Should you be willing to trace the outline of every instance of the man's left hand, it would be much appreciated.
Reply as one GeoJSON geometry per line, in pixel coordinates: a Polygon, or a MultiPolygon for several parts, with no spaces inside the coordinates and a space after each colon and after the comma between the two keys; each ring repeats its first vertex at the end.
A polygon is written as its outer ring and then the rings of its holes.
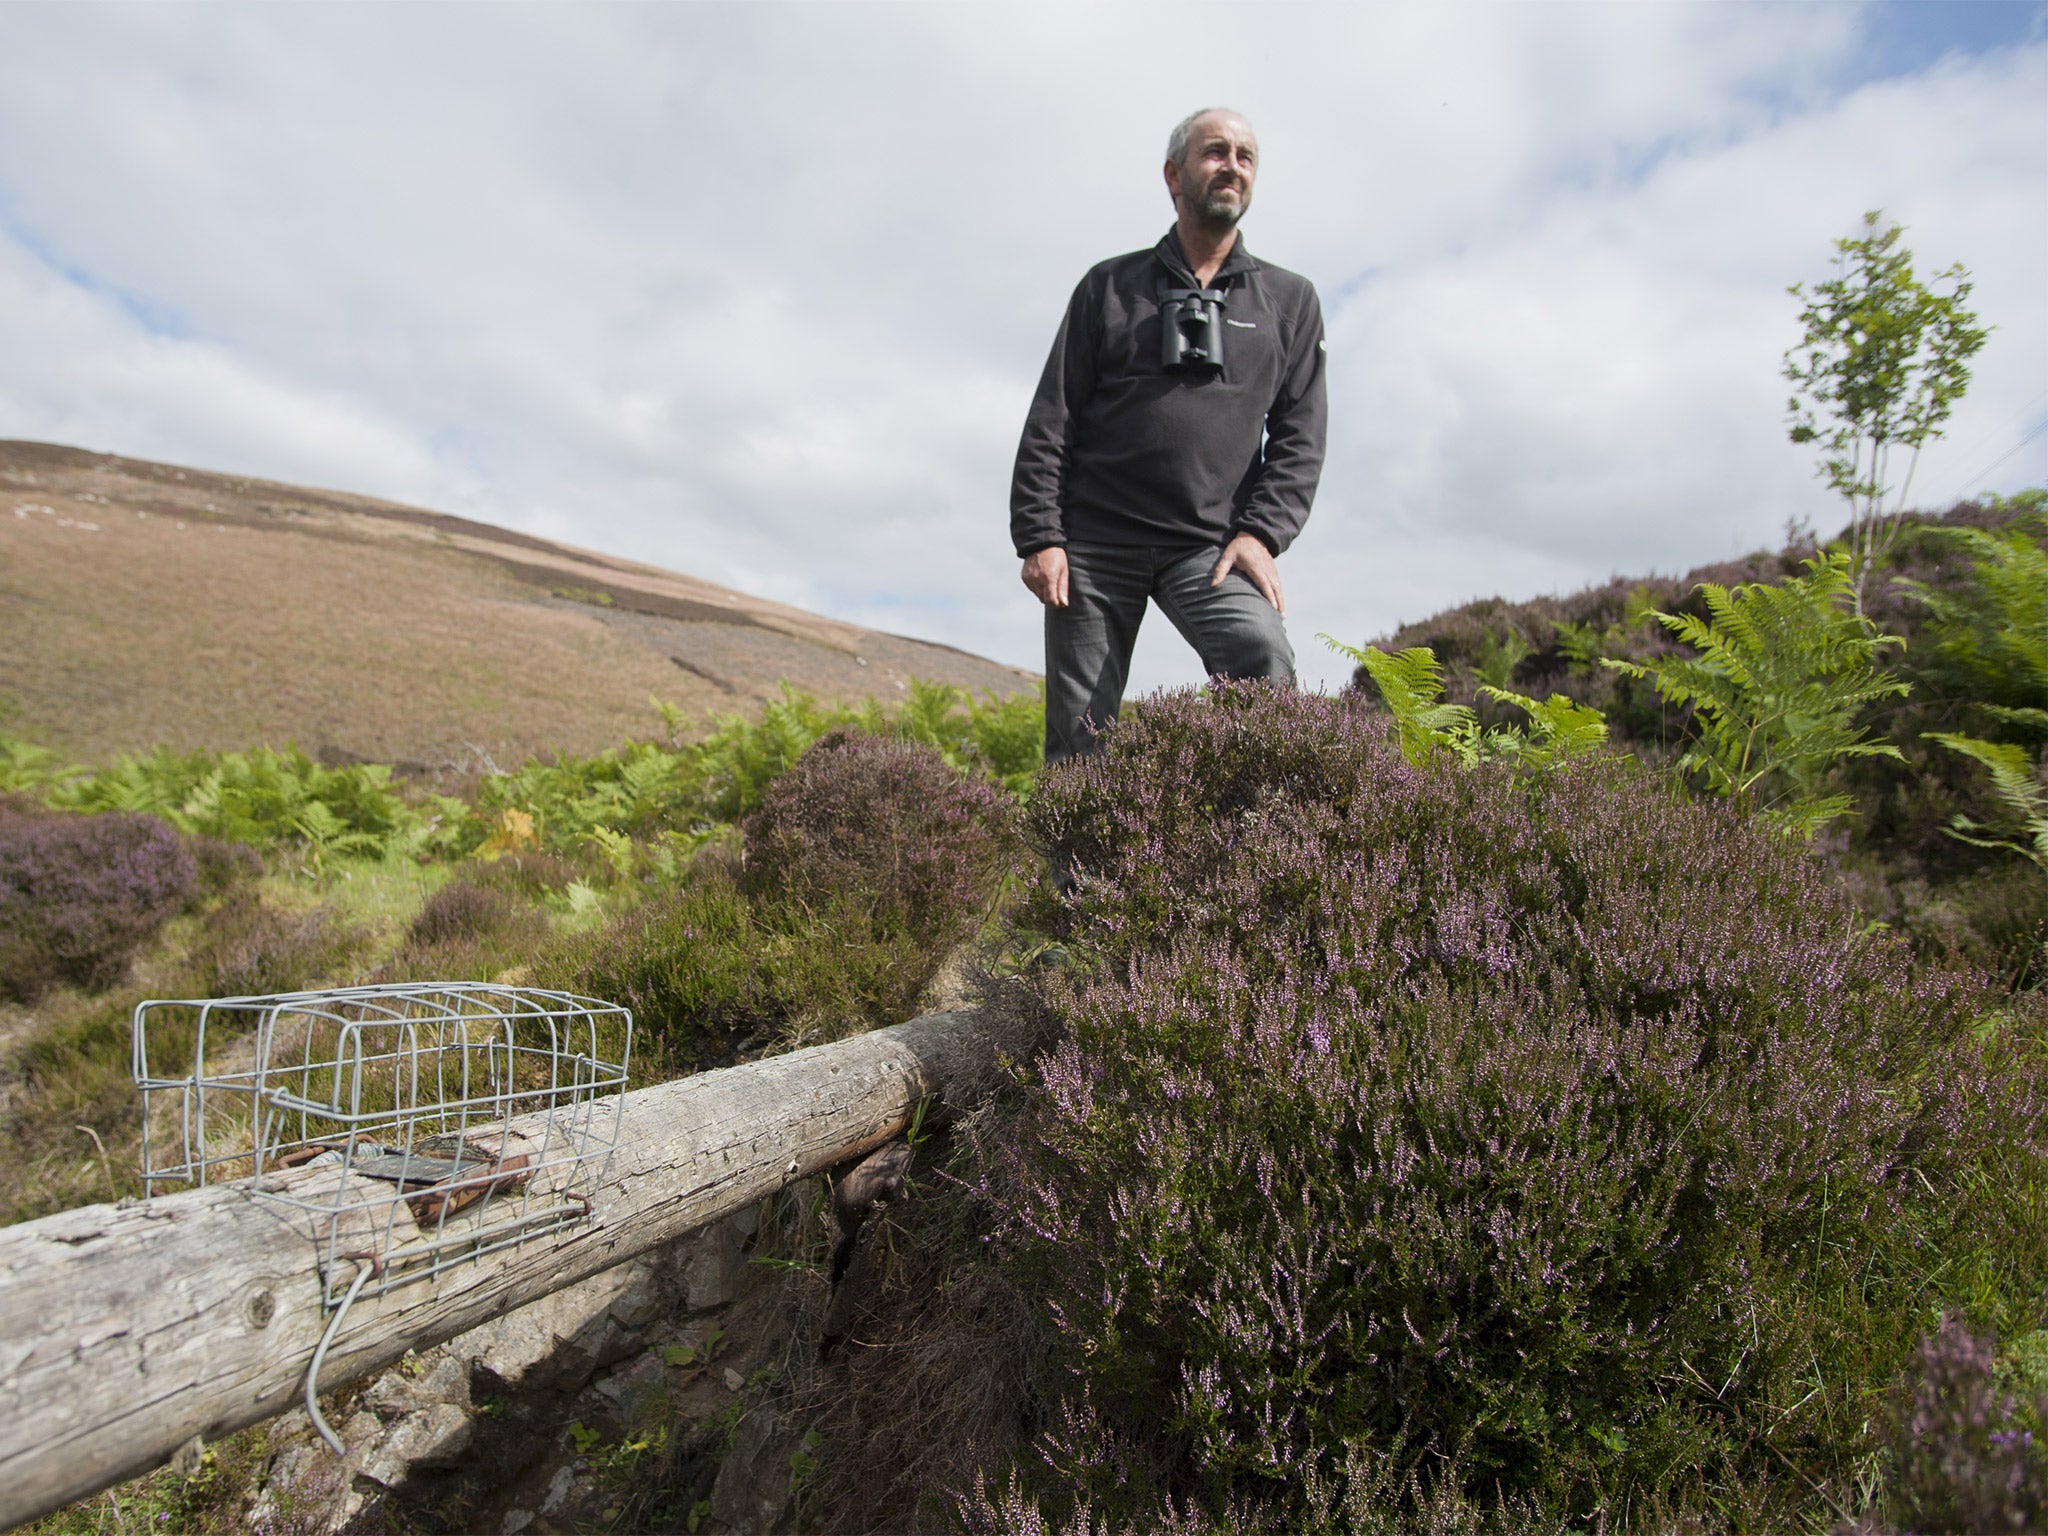
{"type": "Polygon", "coordinates": [[[1275,558],[1261,539],[1250,533],[1238,533],[1225,548],[1212,573],[1211,588],[1221,585],[1232,569],[1239,569],[1281,614],[1285,614],[1284,595],[1275,558]]]}

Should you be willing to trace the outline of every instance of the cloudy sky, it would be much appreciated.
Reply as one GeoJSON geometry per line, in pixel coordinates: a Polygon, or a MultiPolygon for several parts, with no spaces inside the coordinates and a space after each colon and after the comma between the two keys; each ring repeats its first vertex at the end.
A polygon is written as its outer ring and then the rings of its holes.
{"type": "MultiPolygon", "coordinates": [[[[1068,291],[1093,260],[1152,243],[1171,219],[1158,174],[1166,129],[1195,105],[1231,103],[1256,123],[1265,159],[1246,235],[1251,250],[1315,280],[1330,324],[1331,452],[1313,521],[1282,567],[1306,677],[1340,676],[1317,631],[1358,642],[1467,597],[1563,590],[1619,572],[1674,570],[1774,541],[1788,518],[1840,521],[1809,453],[1786,442],[1779,363],[1797,328],[1787,283],[1824,276],[1831,241],[1876,207],[1905,222],[1924,271],[1964,261],[1993,334],[1947,440],[1925,454],[1915,486],[1927,502],[2048,482],[2048,6],[2019,0],[1914,4],[1134,4],[148,5],[0,4],[0,433],[399,498],[658,563],[877,627],[1039,666],[1039,619],[1006,545],[1007,479],[1019,424],[1068,291]]],[[[1194,660],[1155,617],[1136,669],[1144,687],[1196,680],[1194,660]]]]}

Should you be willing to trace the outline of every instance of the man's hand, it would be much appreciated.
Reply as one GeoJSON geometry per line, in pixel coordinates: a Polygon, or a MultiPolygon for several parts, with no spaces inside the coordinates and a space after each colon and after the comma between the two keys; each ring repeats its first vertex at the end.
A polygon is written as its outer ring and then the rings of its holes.
{"type": "Polygon", "coordinates": [[[1065,548],[1052,546],[1035,552],[1024,559],[1021,575],[1024,584],[1046,606],[1063,608],[1069,605],[1069,571],[1065,548]]]}
{"type": "MultiPolygon", "coordinates": [[[[1242,571],[1266,599],[1284,616],[1285,610],[1284,595],[1275,559],[1263,541],[1251,533],[1238,533],[1224,549],[1212,573],[1211,587],[1220,586],[1233,568],[1242,571]]],[[[1064,569],[1062,569],[1062,590],[1064,590],[1064,569]]]]}

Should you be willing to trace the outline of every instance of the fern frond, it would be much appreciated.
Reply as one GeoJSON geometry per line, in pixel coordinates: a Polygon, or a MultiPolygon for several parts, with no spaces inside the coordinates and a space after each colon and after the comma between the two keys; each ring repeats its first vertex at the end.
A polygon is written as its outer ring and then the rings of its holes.
{"type": "Polygon", "coordinates": [[[1786,805],[1766,807],[1758,813],[1766,824],[1785,834],[1810,839],[1830,820],[1853,813],[1853,799],[1845,793],[1790,801],[1786,805]]]}
{"type": "Polygon", "coordinates": [[[1441,665],[1430,648],[1417,646],[1393,655],[1375,647],[1353,648],[1325,634],[1318,637],[1340,653],[1352,658],[1369,673],[1396,722],[1403,755],[1419,767],[1438,751],[1449,751],[1469,765],[1480,756],[1477,719],[1469,707],[1444,703],[1441,665]]]}
{"type": "Polygon", "coordinates": [[[1982,824],[1960,813],[1944,831],[1953,838],[1978,846],[2012,850],[2048,869],[2048,791],[2025,750],[2021,746],[1944,732],[1924,734],[1942,745],[1976,761],[1989,771],[1993,793],[2003,814],[2004,827],[1982,824]]]}
{"type": "MultiPolygon", "coordinates": [[[[1499,687],[1485,686],[1480,691],[1487,696],[1521,709],[1531,720],[1528,743],[1524,743],[1517,732],[1513,751],[1536,758],[1542,766],[1596,752],[1607,741],[1608,727],[1601,711],[1577,703],[1562,693],[1555,693],[1543,702],[1499,687]]],[[[1503,737],[1506,732],[1495,732],[1495,737],[1503,737]]]]}
{"type": "Polygon", "coordinates": [[[1756,582],[1732,588],[1701,583],[1707,616],[1656,613],[1651,615],[1694,653],[1637,663],[1608,661],[1609,667],[1649,681],[1666,701],[1692,709],[1700,736],[1679,764],[1713,793],[1743,799],[1781,826],[1807,832],[1850,808],[1843,796],[1821,794],[1821,781],[1830,766],[1844,757],[1900,755],[1891,744],[1869,740],[1853,719],[1866,704],[1906,692],[1908,686],[1877,666],[1878,652],[1898,639],[1881,633],[1850,606],[1854,591],[1845,555],[1825,555],[1805,562],[1806,574],[1777,585],[1756,582]]]}
{"type": "Polygon", "coordinates": [[[1990,716],[2028,735],[2048,737],[2048,710],[2022,707],[2008,707],[1991,704],[1979,704],[1978,708],[1990,716]]]}
{"type": "Polygon", "coordinates": [[[37,744],[0,736],[0,794],[28,793],[47,790],[64,784],[83,775],[84,771],[64,761],[55,750],[37,744]]]}

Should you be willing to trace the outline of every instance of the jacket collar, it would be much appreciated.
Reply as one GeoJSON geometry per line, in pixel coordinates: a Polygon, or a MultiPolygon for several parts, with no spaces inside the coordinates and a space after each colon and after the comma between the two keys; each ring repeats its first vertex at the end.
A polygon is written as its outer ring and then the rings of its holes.
{"type": "MultiPolygon", "coordinates": [[[[1179,239],[1176,226],[1171,226],[1155,248],[1158,258],[1176,278],[1194,285],[1193,268],[1179,239]]],[[[1243,234],[1239,231],[1237,239],[1212,280],[1212,284],[1221,282],[1235,273],[1259,271],[1259,265],[1247,250],[1243,234]]]]}

